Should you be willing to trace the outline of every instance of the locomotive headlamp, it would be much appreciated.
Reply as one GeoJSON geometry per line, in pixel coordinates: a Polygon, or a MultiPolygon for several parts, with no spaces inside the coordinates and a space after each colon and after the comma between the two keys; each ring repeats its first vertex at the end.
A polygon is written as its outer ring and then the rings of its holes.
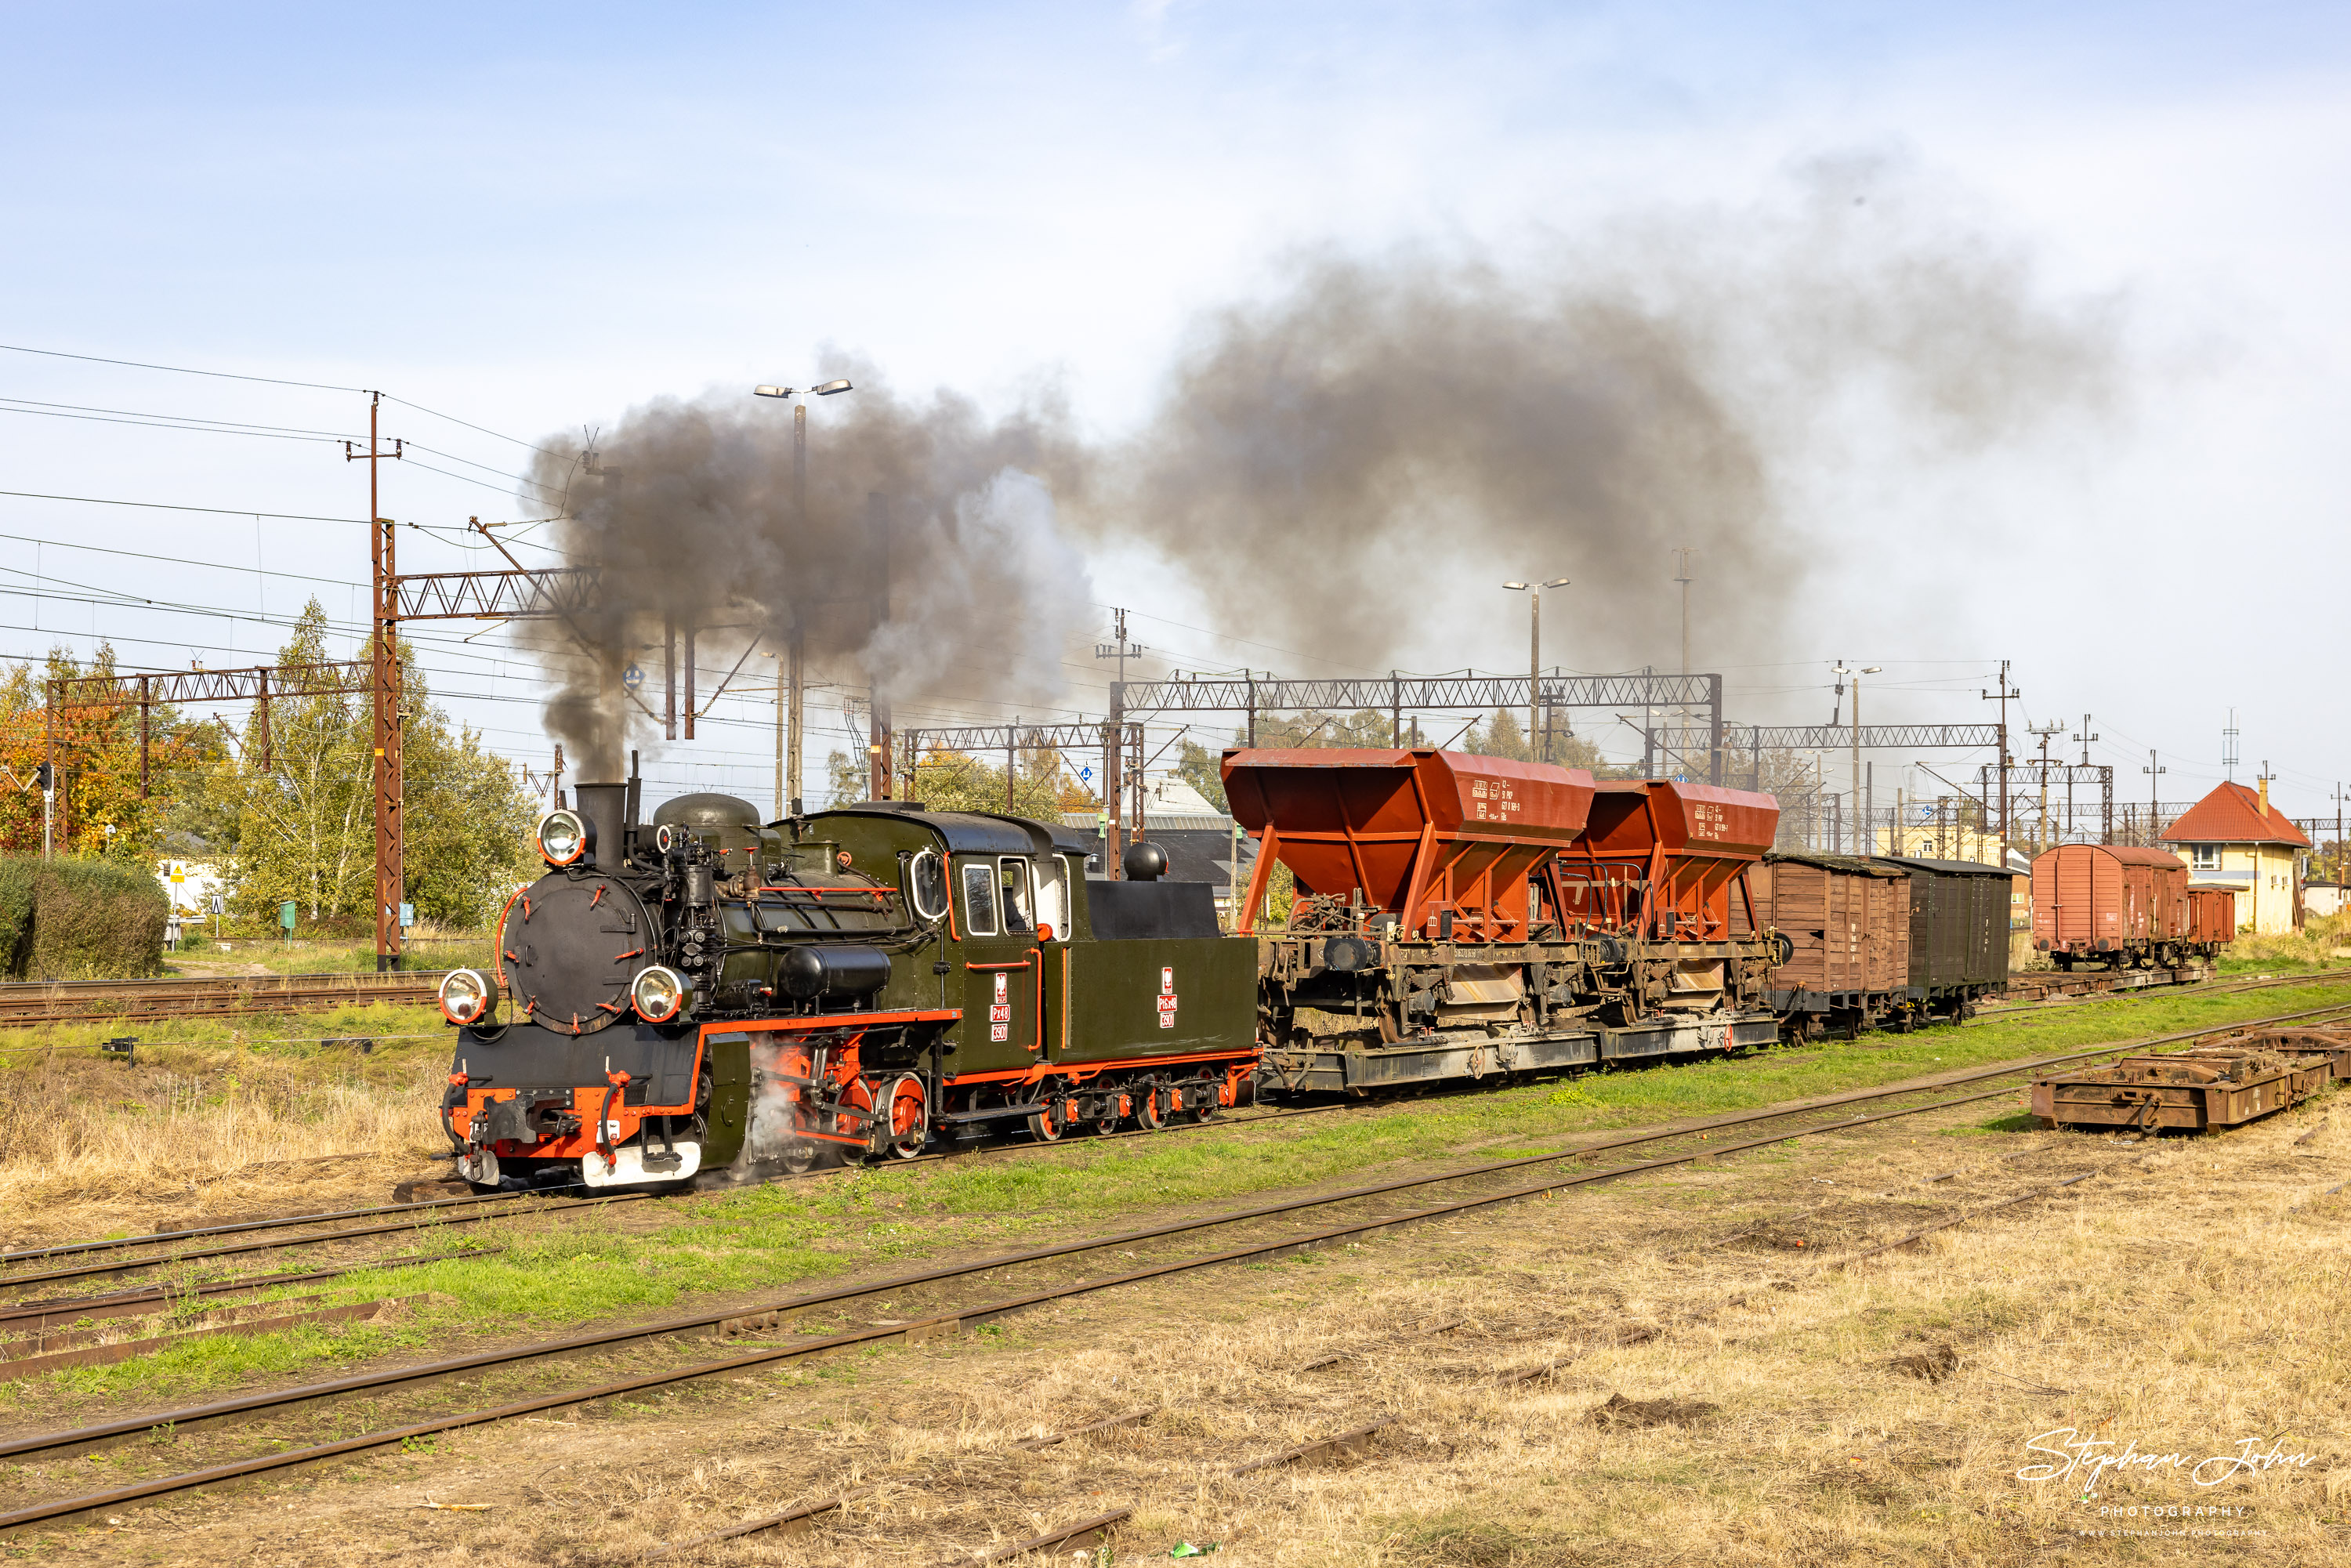
{"type": "Polygon", "coordinates": [[[542,819],[536,831],[536,841],[544,859],[552,866],[562,867],[580,862],[594,849],[594,832],[591,821],[569,810],[559,810],[549,813],[542,819]]]}
{"type": "Polygon", "coordinates": [[[438,989],[438,1002],[444,1016],[454,1024],[468,1026],[486,1021],[495,1011],[500,996],[497,984],[493,976],[480,970],[461,967],[446,974],[438,989]]]}
{"type": "Polygon", "coordinates": [[[640,972],[632,985],[632,1000],[639,1015],[648,1022],[661,1023],[674,1019],[682,1010],[688,994],[687,982],[679,973],[663,966],[653,966],[640,972]]]}

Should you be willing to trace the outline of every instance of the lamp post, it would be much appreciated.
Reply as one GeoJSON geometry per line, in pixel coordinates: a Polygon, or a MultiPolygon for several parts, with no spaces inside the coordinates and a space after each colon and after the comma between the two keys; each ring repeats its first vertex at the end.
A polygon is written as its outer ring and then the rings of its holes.
{"type": "Polygon", "coordinates": [[[777,660],[776,692],[776,718],[775,814],[773,820],[782,820],[787,814],[787,712],[790,695],[789,676],[793,662],[789,655],[779,655],[776,651],[763,651],[760,656],[777,660]]]}
{"type": "Polygon", "coordinates": [[[1852,797],[1855,821],[1854,852],[1857,855],[1867,854],[1865,814],[1862,809],[1861,735],[1861,675],[1881,672],[1883,666],[1848,667],[1840,661],[1833,669],[1834,675],[1852,677],[1854,692],[1852,727],[1852,797]]]}
{"type": "Polygon", "coordinates": [[[1530,757],[1534,758],[1538,725],[1537,713],[1540,698],[1540,597],[1541,590],[1568,586],[1572,580],[1562,578],[1545,580],[1507,581],[1502,585],[1506,590],[1529,592],[1531,607],[1531,657],[1527,739],[1530,757]]]}
{"type": "MultiPolygon", "coordinates": [[[[804,631],[799,608],[794,605],[787,635],[788,658],[779,662],[778,678],[785,713],[779,719],[778,748],[781,779],[778,787],[778,817],[784,815],[787,806],[802,799],[801,754],[804,747],[804,631]]],[[[799,389],[787,385],[764,384],[754,387],[754,396],[799,400],[794,404],[793,458],[795,523],[804,535],[807,528],[807,405],[804,394],[829,396],[855,390],[848,379],[838,379],[799,389]]]]}

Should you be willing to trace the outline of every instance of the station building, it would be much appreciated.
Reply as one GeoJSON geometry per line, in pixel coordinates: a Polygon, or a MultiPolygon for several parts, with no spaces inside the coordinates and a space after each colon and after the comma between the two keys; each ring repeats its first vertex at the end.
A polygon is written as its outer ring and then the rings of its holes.
{"type": "Polygon", "coordinates": [[[2312,846],[2309,839],[2269,802],[2266,780],[2258,789],[2225,781],[2175,821],[2160,838],[2189,864],[2191,885],[2233,890],[2239,930],[2257,934],[2274,934],[2298,929],[2302,921],[2302,883],[2312,846]]]}

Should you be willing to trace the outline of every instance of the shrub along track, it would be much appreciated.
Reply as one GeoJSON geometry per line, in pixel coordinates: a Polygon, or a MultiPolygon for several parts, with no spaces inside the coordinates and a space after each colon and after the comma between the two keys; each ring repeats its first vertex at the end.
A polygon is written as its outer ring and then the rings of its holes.
{"type": "Polygon", "coordinates": [[[1568,1188],[1667,1169],[1691,1162],[2008,1096],[2048,1067],[2351,1011],[2340,1004],[1867,1089],[1601,1138],[1572,1148],[1489,1162],[980,1260],[716,1312],[661,1320],[0,1441],[0,1458],[64,1457],[162,1433],[172,1439],[257,1417],[294,1416],[296,1433],[333,1422],[338,1402],[365,1400],[364,1419],[377,1419],[377,1396],[422,1390],[466,1374],[493,1375],[536,1392],[503,1404],[438,1413],[322,1442],[262,1436],[280,1449],[0,1513],[0,1530],[34,1524],[475,1427],[893,1341],[918,1343],[1051,1302],[1228,1264],[1270,1260],[1568,1188]],[[715,1359],[695,1359],[682,1338],[787,1333],[793,1320],[861,1301],[896,1297],[1113,1250],[1134,1258],[1136,1249],[1222,1228],[1240,1228],[1234,1244],[1206,1253],[1153,1260],[1107,1275],[1038,1282],[1013,1293],[929,1307],[914,1318],[887,1321],[715,1359]],[[609,1381],[545,1392],[548,1364],[562,1359],[597,1356],[626,1345],[640,1361],[653,1352],[673,1364],[609,1381]],[[1463,1189],[1436,1204],[1404,1209],[1378,1201],[1439,1186],[1463,1189]],[[1595,1156],[1636,1150],[1642,1157],[1597,1166],[1595,1156]],[[1540,1166],[1565,1165],[1530,1183],[1514,1179],[1540,1166]]]}

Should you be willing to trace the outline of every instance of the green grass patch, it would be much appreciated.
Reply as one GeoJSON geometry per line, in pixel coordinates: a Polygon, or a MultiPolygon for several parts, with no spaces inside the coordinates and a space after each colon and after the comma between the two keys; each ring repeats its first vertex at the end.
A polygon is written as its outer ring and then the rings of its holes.
{"type": "MultiPolygon", "coordinates": [[[[1748,1059],[1611,1071],[1473,1094],[1406,1101],[1365,1114],[1096,1144],[1079,1141],[1023,1155],[869,1169],[847,1176],[703,1195],[660,1207],[636,1207],[509,1229],[495,1224],[419,1233],[413,1255],[506,1250],[357,1274],[319,1287],[326,1304],[423,1294],[430,1300],[401,1321],[198,1341],[151,1358],[0,1385],[0,1409],[32,1410],[54,1392],[143,1400],[214,1390],[261,1376],[323,1375],[334,1363],[443,1346],[455,1334],[559,1332],[598,1321],[683,1313],[715,1292],[782,1298],[848,1270],[955,1249],[990,1249],[1074,1226],[1100,1231],[1123,1214],[1177,1207],[1219,1207],[1305,1186],[1377,1181],[1416,1163],[1455,1163],[1463,1145],[1483,1143],[1468,1159],[1511,1158],[1548,1151],[1576,1135],[1750,1109],[1917,1076],[2351,1000],[2351,986],[2316,984],[2233,995],[2126,997],[1950,1029],[1761,1053],[1748,1059]]],[[[2006,1113],[1962,1130],[1980,1134],[2022,1131],[2031,1118],[2006,1113]]],[[[1793,1155],[1766,1149],[1740,1156],[1765,1166],[1793,1155]]],[[[1316,1267],[1326,1259],[1311,1254],[1274,1267],[1316,1267]]]]}

